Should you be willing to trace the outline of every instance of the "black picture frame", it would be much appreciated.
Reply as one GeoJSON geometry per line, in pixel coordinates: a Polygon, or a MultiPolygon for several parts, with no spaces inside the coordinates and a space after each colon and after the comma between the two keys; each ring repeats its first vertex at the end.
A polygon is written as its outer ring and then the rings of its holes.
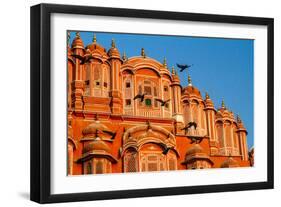
{"type": "Polygon", "coordinates": [[[274,97],[274,74],[273,65],[274,61],[273,57],[274,47],[274,20],[270,18],[218,15],[160,11],[110,8],[81,6],[46,4],[40,4],[31,7],[31,55],[31,130],[31,145],[30,158],[31,162],[30,187],[30,199],[35,202],[44,203],[63,202],[97,200],[157,196],[203,193],[233,191],[264,189],[272,189],[274,186],[274,149],[273,145],[274,129],[274,97]],[[268,61],[267,68],[267,72],[268,78],[267,83],[267,125],[268,129],[267,134],[267,181],[263,182],[211,185],[184,187],[177,187],[146,189],[129,190],[98,192],[93,192],[69,194],[56,194],[52,195],[50,192],[50,172],[51,168],[50,161],[50,151],[51,145],[50,140],[51,132],[51,94],[50,47],[50,33],[51,29],[50,16],[54,13],[61,13],[104,16],[123,17],[146,18],[169,20],[194,21],[195,22],[226,23],[256,25],[262,25],[267,26],[267,57],[268,61]]]}

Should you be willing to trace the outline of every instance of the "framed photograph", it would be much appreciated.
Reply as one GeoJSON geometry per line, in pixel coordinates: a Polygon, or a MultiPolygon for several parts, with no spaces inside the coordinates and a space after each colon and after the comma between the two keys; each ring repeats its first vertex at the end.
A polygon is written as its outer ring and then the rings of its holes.
{"type": "Polygon", "coordinates": [[[112,199],[230,191],[264,189],[273,188],[273,20],[269,18],[234,16],[110,8],[46,4],[31,6],[31,185],[31,200],[41,203],[112,199]]]}

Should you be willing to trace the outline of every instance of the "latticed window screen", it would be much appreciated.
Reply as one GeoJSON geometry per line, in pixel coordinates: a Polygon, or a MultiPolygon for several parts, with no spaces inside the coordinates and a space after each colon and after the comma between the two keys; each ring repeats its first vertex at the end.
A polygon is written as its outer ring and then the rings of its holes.
{"type": "Polygon", "coordinates": [[[165,170],[165,162],[166,158],[160,153],[147,153],[143,154],[143,157],[141,161],[142,171],[160,171],[165,170]]]}
{"type": "Polygon", "coordinates": [[[171,158],[169,160],[169,170],[176,170],[176,166],[175,159],[171,158]]]}
{"type": "Polygon", "coordinates": [[[103,162],[100,160],[98,160],[96,164],[96,174],[100,174],[104,173],[103,170],[103,162]]]}
{"type": "Polygon", "coordinates": [[[137,170],[137,153],[135,152],[128,152],[130,153],[126,154],[126,162],[125,162],[127,166],[124,168],[126,168],[126,172],[136,172],[137,170]]]}
{"type": "Polygon", "coordinates": [[[151,87],[149,86],[144,86],[144,93],[148,94],[146,95],[151,95],[152,94],[151,89],[151,87]]]}
{"type": "Polygon", "coordinates": [[[157,163],[148,163],[148,167],[147,171],[157,171],[158,170],[157,163]]]}
{"type": "Polygon", "coordinates": [[[94,80],[98,80],[102,77],[100,77],[101,75],[101,66],[100,65],[96,65],[94,68],[94,80]]]}

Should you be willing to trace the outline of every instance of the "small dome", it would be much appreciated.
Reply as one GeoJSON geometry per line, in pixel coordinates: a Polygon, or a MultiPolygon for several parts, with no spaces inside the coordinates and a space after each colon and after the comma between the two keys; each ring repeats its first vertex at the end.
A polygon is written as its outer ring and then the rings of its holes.
{"type": "Polygon", "coordinates": [[[116,58],[120,58],[120,54],[117,48],[116,48],[114,39],[112,39],[111,47],[108,52],[108,56],[116,58]]]}
{"type": "Polygon", "coordinates": [[[186,156],[188,156],[196,154],[204,153],[203,149],[199,144],[195,144],[195,145],[189,148],[186,153],[186,156]]]}
{"type": "Polygon", "coordinates": [[[226,118],[231,120],[234,119],[234,116],[232,112],[230,111],[225,107],[222,107],[218,109],[216,115],[217,118],[226,118]]]}
{"type": "Polygon", "coordinates": [[[187,150],[185,158],[184,164],[192,162],[196,160],[205,160],[209,162],[213,165],[213,163],[209,156],[205,153],[203,149],[199,144],[196,144],[194,145],[187,150]]]}
{"type": "Polygon", "coordinates": [[[213,108],[214,106],[214,105],[211,99],[207,99],[206,98],[205,102],[206,108],[210,107],[208,108],[213,108]]]}
{"type": "Polygon", "coordinates": [[[106,49],[102,47],[102,46],[95,42],[93,42],[93,43],[87,46],[86,49],[88,49],[93,52],[97,52],[103,55],[107,54],[106,53],[106,49]]]}
{"type": "Polygon", "coordinates": [[[184,88],[183,89],[182,91],[183,95],[186,95],[193,96],[191,95],[196,96],[202,98],[200,91],[195,87],[193,86],[188,86],[184,88]]]}
{"type": "Polygon", "coordinates": [[[120,58],[120,54],[117,48],[110,48],[108,52],[108,56],[118,58],[120,58]]]}
{"type": "Polygon", "coordinates": [[[224,161],[223,162],[221,165],[221,168],[226,168],[235,167],[239,167],[239,166],[238,162],[231,157],[229,157],[224,161]]]}
{"type": "Polygon", "coordinates": [[[76,36],[73,41],[72,44],[72,48],[79,48],[84,49],[84,44],[81,38],[79,33],[77,31],[76,36]]]}
{"type": "Polygon", "coordinates": [[[206,108],[214,108],[214,106],[213,102],[210,97],[208,93],[206,92],[205,100],[204,100],[206,108]]]}
{"type": "Polygon", "coordinates": [[[177,74],[172,72],[172,80],[174,84],[180,84],[180,80],[178,75],[177,74]]]}
{"type": "Polygon", "coordinates": [[[85,147],[83,149],[83,154],[94,151],[103,151],[109,153],[110,153],[110,149],[108,145],[103,141],[99,138],[96,138],[96,139],[89,143],[90,144],[85,145],[85,147]]]}
{"type": "Polygon", "coordinates": [[[95,122],[89,125],[85,128],[84,128],[82,132],[84,136],[95,135],[97,130],[109,130],[106,126],[100,123],[100,121],[96,120],[95,122]]]}

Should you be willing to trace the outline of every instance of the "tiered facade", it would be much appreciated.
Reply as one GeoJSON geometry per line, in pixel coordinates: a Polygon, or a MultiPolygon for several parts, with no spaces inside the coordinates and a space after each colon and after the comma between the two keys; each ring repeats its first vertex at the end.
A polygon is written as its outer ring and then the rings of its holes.
{"type": "Polygon", "coordinates": [[[203,98],[199,90],[193,86],[189,76],[188,87],[183,87],[175,70],[169,71],[165,59],[163,63],[146,56],[144,49],[141,50],[141,56],[127,58],[125,54],[121,57],[114,41],[112,41],[112,46],[108,51],[100,45],[94,36],[92,44],[85,46],[78,32],[71,45],[67,48],[68,64],[68,175],[155,171],[166,170],[177,170],[250,166],[253,161],[248,158],[247,137],[247,132],[240,117],[235,118],[232,112],[227,109],[224,104],[217,110],[208,94],[203,98]],[[134,99],[139,94],[145,94],[142,101],[139,97],[134,99]],[[162,104],[157,98],[167,102],[162,104]]]}

